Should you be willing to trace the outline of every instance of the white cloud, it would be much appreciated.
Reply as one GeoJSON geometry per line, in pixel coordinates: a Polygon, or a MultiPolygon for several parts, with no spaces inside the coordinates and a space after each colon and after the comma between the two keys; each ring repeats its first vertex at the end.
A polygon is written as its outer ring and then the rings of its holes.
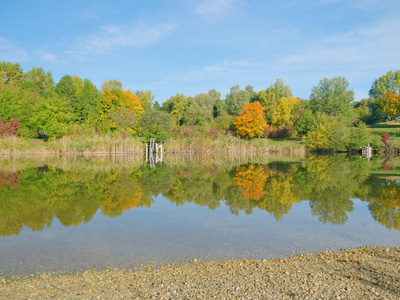
{"type": "Polygon", "coordinates": [[[89,54],[94,55],[98,55],[106,53],[115,48],[131,48],[148,46],[153,44],[163,37],[163,35],[174,30],[175,26],[174,24],[150,25],[143,23],[138,23],[131,25],[110,25],[102,27],[100,31],[90,35],[79,38],[77,42],[72,47],[70,53],[77,56],[85,56],[89,54]]]}
{"type": "Polygon", "coordinates": [[[50,53],[44,53],[40,55],[41,59],[48,62],[56,62],[57,60],[56,56],[54,54],[50,53]]]}
{"type": "Polygon", "coordinates": [[[400,30],[400,18],[397,16],[391,19],[386,20],[368,27],[361,27],[343,34],[336,34],[328,37],[317,43],[299,50],[292,54],[282,58],[278,62],[279,64],[290,65],[302,64],[310,66],[329,66],[333,67],[344,66],[348,67],[366,65],[373,67],[380,65],[389,67],[394,66],[399,66],[400,58],[400,40],[395,38],[400,30]]]}
{"type": "Polygon", "coordinates": [[[253,64],[246,60],[242,60],[230,61],[226,60],[222,62],[214,65],[204,66],[197,70],[192,71],[181,75],[176,77],[175,80],[188,81],[201,80],[205,79],[209,80],[222,78],[226,78],[234,76],[241,74],[243,76],[248,73],[252,71],[253,64]]]}
{"type": "Polygon", "coordinates": [[[233,8],[234,6],[238,1],[239,0],[206,0],[196,6],[195,7],[195,12],[208,21],[212,22],[213,21],[222,15],[229,13],[233,8]]]}
{"type": "Polygon", "coordinates": [[[12,42],[7,39],[0,37],[0,59],[3,61],[20,62],[28,60],[30,56],[26,50],[22,48],[17,46],[12,42]]]}

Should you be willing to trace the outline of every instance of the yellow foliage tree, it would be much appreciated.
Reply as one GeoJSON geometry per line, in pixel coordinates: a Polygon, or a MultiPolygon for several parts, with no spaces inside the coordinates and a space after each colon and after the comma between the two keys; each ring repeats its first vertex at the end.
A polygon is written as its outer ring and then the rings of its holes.
{"type": "Polygon", "coordinates": [[[395,94],[391,92],[387,92],[383,97],[379,98],[378,105],[380,112],[390,118],[393,119],[400,116],[400,94],[395,94]]]}
{"type": "Polygon", "coordinates": [[[141,116],[144,112],[144,110],[137,95],[133,94],[130,90],[104,89],[100,98],[101,106],[99,119],[106,122],[109,127],[113,130],[123,132],[127,131],[133,134],[136,130],[136,127],[141,116]]]}
{"type": "Polygon", "coordinates": [[[273,126],[278,127],[288,124],[289,124],[293,125],[294,117],[295,117],[295,113],[298,109],[300,105],[300,99],[292,97],[282,97],[279,101],[273,113],[272,112],[271,122],[273,126]]]}
{"type": "Polygon", "coordinates": [[[264,167],[260,166],[249,165],[248,167],[244,166],[237,169],[236,171],[236,175],[234,178],[234,184],[242,188],[242,194],[245,199],[258,201],[264,194],[264,186],[267,176],[264,171],[264,167]]]}
{"type": "Polygon", "coordinates": [[[242,109],[242,115],[235,118],[234,123],[236,128],[236,132],[240,135],[248,138],[252,138],[256,136],[260,136],[263,135],[264,129],[267,125],[264,116],[263,111],[264,113],[264,107],[260,104],[261,103],[257,101],[252,103],[245,103],[242,109]]]}

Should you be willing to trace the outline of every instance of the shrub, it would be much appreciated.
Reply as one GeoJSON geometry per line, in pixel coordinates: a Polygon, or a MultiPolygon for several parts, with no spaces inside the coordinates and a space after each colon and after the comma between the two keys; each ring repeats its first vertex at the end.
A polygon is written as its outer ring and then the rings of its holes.
{"type": "Polygon", "coordinates": [[[285,125],[277,128],[275,127],[269,127],[269,126],[264,128],[264,137],[271,138],[288,138],[292,136],[293,128],[293,126],[289,124],[287,124],[285,125]]]}
{"type": "Polygon", "coordinates": [[[10,119],[8,123],[1,119],[0,120],[0,136],[4,136],[19,135],[19,131],[20,125],[18,119],[10,119]]]}

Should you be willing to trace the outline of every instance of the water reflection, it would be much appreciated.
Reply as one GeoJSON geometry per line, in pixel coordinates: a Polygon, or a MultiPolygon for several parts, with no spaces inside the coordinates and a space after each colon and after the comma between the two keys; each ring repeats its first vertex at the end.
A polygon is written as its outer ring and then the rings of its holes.
{"type": "Polygon", "coordinates": [[[178,206],[187,203],[193,203],[213,210],[225,204],[233,215],[237,215],[241,212],[252,214],[255,209],[266,211],[279,222],[287,215],[295,203],[308,200],[311,212],[322,223],[328,223],[336,225],[345,224],[354,208],[353,199],[357,198],[367,202],[372,218],[389,229],[400,230],[400,177],[396,176],[396,166],[392,164],[393,172],[382,170],[380,160],[368,162],[357,157],[339,156],[314,156],[298,161],[283,162],[273,161],[263,164],[255,162],[243,164],[237,161],[214,162],[209,160],[207,164],[189,164],[159,165],[154,169],[137,161],[130,164],[106,161],[102,164],[81,158],[81,159],[48,162],[44,165],[36,166],[23,162],[14,163],[4,162],[0,172],[0,235],[5,236],[18,235],[25,226],[33,231],[40,231],[50,226],[56,217],[66,227],[89,222],[98,210],[107,217],[119,217],[123,212],[139,207],[150,207],[154,202],[155,197],[160,194],[178,206]]]}

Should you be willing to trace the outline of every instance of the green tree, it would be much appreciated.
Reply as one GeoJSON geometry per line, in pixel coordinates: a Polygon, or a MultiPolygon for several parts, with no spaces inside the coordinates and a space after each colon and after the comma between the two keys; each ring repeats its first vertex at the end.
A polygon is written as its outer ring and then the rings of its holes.
{"type": "Polygon", "coordinates": [[[151,91],[147,91],[145,92],[141,90],[137,90],[135,93],[139,98],[143,108],[145,111],[149,111],[152,107],[154,98],[154,95],[151,94],[151,91]]]}
{"type": "Polygon", "coordinates": [[[219,100],[213,97],[213,92],[211,91],[207,94],[202,93],[197,95],[193,98],[185,112],[184,117],[184,123],[188,125],[202,125],[210,123],[213,118],[213,108],[216,101],[219,100]]]}
{"type": "Polygon", "coordinates": [[[33,67],[32,69],[25,74],[25,79],[27,86],[34,89],[38,91],[43,95],[44,95],[54,90],[54,81],[52,77],[52,75],[50,71],[46,72],[40,67],[33,67]]]}
{"type": "Polygon", "coordinates": [[[277,79],[275,83],[265,90],[259,91],[257,98],[260,103],[264,106],[264,114],[267,122],[271,124],[271,118],[276,106],[281,98],[286,97],[286,98],[294,96],[288,85],[285,85],[282,79],[277,79]]]}
{"type": "Polygon", "coordinates": [[[56,85],[55,87],[55,91],[59,96],[64,97],[70,101],[71,101],[72,97],[75,95],[76,91],[75,87],[73,83],[72,78],[70,75],[64,75],[56,85]]]}
{"type": "Polygon", "coordinates": [[[185,112],[187,108],[190,104],[191,99],[186,97],[182,94],[177,93],[177,95],[173,96],[163,103],[162,107],[162,111],[163,110],[169,113],[174,119],[176,123],[182,125],[185,112]]]}
{"type": "Polygon", "coordinates": [[[372,97],[379,98],[383,96],[387,93],[390,92],[396,94],[400,94],[400,70],[396,70],[398,71],[389,71],[384,75],[380,77],[374,81],[368,94],[372,97]]]}
{"type": "Polygon", "coordinates": [[[140,120],[138,125],[139,131],[143,133],[144,137],[148,140],[152,137],[155,137],[157,141],[165,141],[169,138],[171,131],[172,121],[172,117],[167,113],[163,111],[157,110],[149,110],[144,113],[140,120]]]}
{"type": "Polygon", "coordinates": [[[360,101],[355,103],[354,107],[357,115],[360,120],[367,124],[371,124],[375,123],[384,117],[382,115],[378,110],[378,100],[374,97],[369,97],[371,98],[363,99],[360,101]]]}
{"type": "Polygon", "coordinates": [[[107,81],[106,81],[101,84],[101,88],[103,92],[106,89],[111,90],[115,89],[117,90],[121,90],[122,88],[122,82],[117,80],[112,79],[107,81]]]}
{"type": "Polygon", "coordinates": [[[250,102],[252,100],[253,94],[253,88],[250,86],[246,86],[245,90],[241,90],[239,85],[235,85],[230,88],[230,92],[226,97],[225,103],[226,109],[229,114],[234,116],[238,116],[242,114],[242,108],[246,102],[250,102]]]}
{"type": "Polygon", "coordinates": [[[2,61],[4,62],[0,62],[0,84],[2,83],[7,84],[14,83],[22,81],[24,74],[23,70],[19,63],[6,62],[2,61]]]}
{"type": "Polygon", "coordinates": [[[310,101],[309,106],[313,111],[314,113],[319,112],[325,113],[330,116],[342,116],[351,121],[353,120],[355,115],[352,102],[354,99],[354,91],[348,88],[349,84],[347,80],[343,77],[334,77],[330,79],[327,78],[321,79],[318,85],[313,87],[312,92],[310,96],[310,101]]]}

